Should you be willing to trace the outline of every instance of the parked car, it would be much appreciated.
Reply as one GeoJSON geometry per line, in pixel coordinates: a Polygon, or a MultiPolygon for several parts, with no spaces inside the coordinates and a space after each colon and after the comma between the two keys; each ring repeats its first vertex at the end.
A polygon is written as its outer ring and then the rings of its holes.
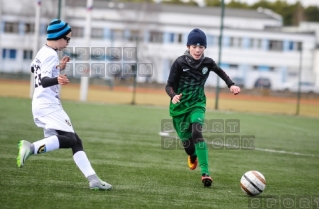
{"type": "MultiPolygon", "coordinates": [[[[315,83],[309,82],[300,82],[300,92],[305,93],[319,93],[319,89],[315,86],[315,83]]],[[[287,83],[283,84],[282,89],[283,90],[285,91],[298,92],[298,82],[289,82],[291,83],[287,83]]]]}
{"type": "Polygon", "coordinates": [[[271,82],[269,78],[258,78],[255,82],[254,87],[257,88],[263,88],[270,89],[271,87],[271,82]]]}
{"type": "Polygon", "coordinates": [[[233,80],[232,81],[236,84],[235,85],[240,87],[243,88],[244,86],[244,79],[239,77],[235,77],[231,79],[233,80]]]}

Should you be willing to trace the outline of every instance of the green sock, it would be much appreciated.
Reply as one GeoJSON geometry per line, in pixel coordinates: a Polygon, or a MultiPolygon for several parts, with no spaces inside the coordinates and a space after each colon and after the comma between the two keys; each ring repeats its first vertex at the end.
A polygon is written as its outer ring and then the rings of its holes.
{"type": "Polygon", "coordinates": [[[206,173],[205,174],[209,175],[208,164],[208,153],[207,146],[205,141],[201,142],[199,142],[195,144],[195,147],[196,153],[200,167],[201,171],[201,175],[202,174],[206,173]]]}

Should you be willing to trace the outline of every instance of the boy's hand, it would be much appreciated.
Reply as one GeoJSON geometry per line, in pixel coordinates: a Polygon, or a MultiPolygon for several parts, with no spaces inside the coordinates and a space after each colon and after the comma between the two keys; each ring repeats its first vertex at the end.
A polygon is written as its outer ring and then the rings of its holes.
{"type": "Polygon", "coordinates": [[[58,83],[61,85],[65,85],[69,83],[69,81],[66,75],[65,74],[61,74],[56,78],[58,79],[58,83]]]}
{"type": "Polygon", "coordinates": [[[240,87],[234,85],[230,87],[230,91],[235,95],[239,94],[241,90],[240,87]]]}
{"type": "Polygon", "coordinates": [[[172,103],[175,104],[179,102],[180,102],[180,100],[182,96],[182,94],[178,94],[180,95],[175,95],[172,100],[172,103]]]}
{"type": "Polygon", "coordinates": [[[64,70],[66,66],[66,63],[70,61],[70,57],[68,56],[64,56],[60,62],[59,67],[60,67],[60,71],[64,70]]]}

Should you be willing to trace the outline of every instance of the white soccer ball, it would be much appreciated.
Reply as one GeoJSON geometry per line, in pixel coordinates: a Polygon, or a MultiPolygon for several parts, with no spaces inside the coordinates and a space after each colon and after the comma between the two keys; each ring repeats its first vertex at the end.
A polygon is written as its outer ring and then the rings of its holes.
{"type": "Polygon", "coordinates": [[[240,181],[241,188],[243,192],[247,194],[247,195],[254,196],[258,195],[263,192],[266,186],[266,181],[264,175],[257,171],[247,171],[242,177],[240,181]]]}

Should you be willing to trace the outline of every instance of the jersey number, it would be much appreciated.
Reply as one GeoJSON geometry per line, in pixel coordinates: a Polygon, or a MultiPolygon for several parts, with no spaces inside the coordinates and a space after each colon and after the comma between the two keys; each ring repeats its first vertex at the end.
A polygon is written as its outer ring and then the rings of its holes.
{"type": "Polygon", "coordinates": [[[40,66],[36,65],[34,66],[35,72],[34,71],[35,75],[35,88],[40,87],[38,86],[42,86],[41,81],[41,71],[40,66]]]}

